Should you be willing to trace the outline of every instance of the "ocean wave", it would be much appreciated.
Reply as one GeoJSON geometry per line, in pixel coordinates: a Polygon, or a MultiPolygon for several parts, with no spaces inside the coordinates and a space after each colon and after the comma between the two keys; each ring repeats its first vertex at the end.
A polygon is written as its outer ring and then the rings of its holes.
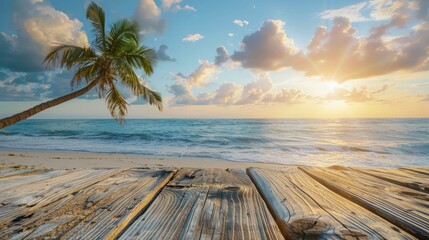
{"type": "Polygon", "coordinates": [[[164,120],[130,120],[123,126],[117,125],[114,121],[104,120],[29,120],[0,130],[0,147],[13,148],[20,146],[30,149],[62,150],[79,151],[126,153],[191,157],[221,158],[226,160],[276,162],[294,164],[313,163],[351,162],[355,164],[375,164],[374,160],[384,166],[417,163],[427,164],[429,153],[429,139],[428,134],[429,120],[400,119],[370,120],[353,119],[341,120],[248,120],[244,119],[194,120],[162,119],[164,120]]]}

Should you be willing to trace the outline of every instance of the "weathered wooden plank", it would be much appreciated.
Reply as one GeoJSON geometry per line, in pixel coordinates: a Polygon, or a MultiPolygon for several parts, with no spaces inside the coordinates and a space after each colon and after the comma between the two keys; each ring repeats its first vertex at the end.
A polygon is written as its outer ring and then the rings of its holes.
{"type": "Polygon", "coordinates": [[[420,174],[429,175],[429,168],[421,167],[402,167],[398,169],[403,170],[419,173],[420,174]]]}
{"type": "Polygon", "coordinates": [[[0,179],[8,178],[14,176],[18,175],[32,172],[36,171],[35,169],[18,166],[19,167],[11,167],[0,169],[0,179]]]}
{"type": "Polygon", "coordinates": [[[353,170],[365,173],[383,180],[399,185],[427,193],[429,193],[429,176],[427,175],[417,173],[408,171],[402,171],[398,169],[384,168],[364,168],[352,168],[353,170]]]}
{"type": "Polygon", "coordinates": [[[147,210],[121,235],[119,239],[283,239],[281,233],[262,199],[246,174],[241,170],[232,170],[210,169],[205,170],[191,169],[181,169],[169,184],[165,187],[147,210]]]}
{"type": "Polygon", "coordinates": [[[353,171],[349,169],[340,167],[332,168],[299,167],[316,180],[333,191],[375,213],[415,236],[419,238],[429,238],[429,206],[428,202],[429,198],[427,194],[390,183],[371,176],[353,171]]]}
{"type": "Polygon", "coordinates": [[[2,205],[0,209],[0,224],[4,223],[24,215],[28,215],[39,208],[47,205],[55,201],[89,186],[118,173],[124,170],[122,169],[109,169],[91,170],[81,170],[72,172],[45,180],[19,186],[19,188],[10,189],[2,192],[0,196],[0,201],[2,205]]]}
{"type": "Polygon", "coordinates": [[[279,169],[259,169],[249,168],[248,173],[265,200],[282,231],[285,236],[290,239],[304,239],[308,238],[327,239],[414,239],[411,235],[399,229],[385,220],[354,203],[347,200],[328,189],[301,171],[296,167],[287,167],[279,169]]]}
{"type": "Polygon", "coordinates": [[[0,225],[0,229],[3,229],[0,233],[0,239],[23,239],[34,232],[37,227],[44,224],[44,222],[38,225],[34,225],[41,219],[52,214],[70,201],[74,200],[74,195],[68,195],[68,196],[53,202],[50,204],[42,207],[34,211],[27,213],[23,212],[21,216],[8,222],[2,222],[0,225]]]}
{"type": "Polygon", "coordinates": [[[55,177],[66,173],[70,171],[64,170],[55,170],[51,171],[45,170],[37,170],[39,171],[34,171],[29,174],[22,174],[11,177],[0,179],[0,192],[4,191],[9,189],[18,187],[20,185],[27,184],[47,179],[55,177]]]}
{"type": "Polygon", "coordinates": [[[114,239],[144,210],[166,183],[170,180],[174,173],[173,171],[159,170],[150,170],[134,169],[114,178],[111,178],[87,189],[81,194],[87,198],[85,202],[74,203],[76,208],[71,215],[78,215],[83,212],[86,214],[84,218],[80,218],[78,223],[74,221],[60,228],[55,232],[50,232],[51,236],[61,236],[62,239],[114,239]]]}
{"type": "Polygon", "coordinates": [[[208,185],[213,186],[217,185],[219,186],[238,185],[236,186],[249,185],[247,184],[254,185],[249,178],[244,172],[234,169],[228,169],[224,170],[218,169],[182,169],[177,172],[173,179],[167,184],[170,186],[203,186],[208,185]]]}
{"type": "MultiPolygon", "coordinates": [[[[120,202],[124,197],[124,191],[141,192],[140,188],[147,188],[147,182],[154,178],[163,178],[166,172],[157,170],[146,170],[136,169],[123,172],[108,178],[66,197],[67,201],[60,200],[40,208],[31,215],[18,221],[10,222],[9,225],[4,227],[5,230],[0,233],[0,239],[6,239],[12,236],[16,239],[28,238],[32,236],[36,236],[42,238],[57,238],[65,234],[82,221],[88,222],[87,218],[101,209],[106,209],[113,214],[116,212],[109,210],[114,202],[120,202]],[[67,216],[67,222],[62,216],[67,216]],[[134,188],[130,188],[131,184],[134,188]]],[[[107,222],[104,229],[119,227],[107,222]]],[[[134,207],[129,206],[125,209],[128,211],[134,207]]],[[[141,198],[137,195],[134,201],[137,201],[141,198]]],[[[127,216],[125,211],[122,215],[127,216]]]]}

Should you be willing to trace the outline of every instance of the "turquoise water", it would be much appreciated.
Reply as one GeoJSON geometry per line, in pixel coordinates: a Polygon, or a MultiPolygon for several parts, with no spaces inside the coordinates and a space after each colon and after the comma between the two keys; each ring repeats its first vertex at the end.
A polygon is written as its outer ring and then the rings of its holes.
{"type": "Polygon", "coordinates": [[[390,166],[394,167],[406,165],[429,166],[429,119],[263,119],[137,119],[128,121],[122,127],[113,120],[27,120],[0,131],[0,148],[81,151],[109,153],[126,153],[163,156],[212,158],[235,161],[272,162],[292,164],[317,165],[329,165],[336,164],[349,165],[390,166]]]}

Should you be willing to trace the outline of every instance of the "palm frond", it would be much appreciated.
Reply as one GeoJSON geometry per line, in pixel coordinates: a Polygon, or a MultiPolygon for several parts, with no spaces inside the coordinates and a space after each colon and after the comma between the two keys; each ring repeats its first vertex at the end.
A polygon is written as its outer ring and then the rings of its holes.
{"type": "Polygon", "coordinates": [[[130,65],[134,68],[142,68],[147,75],[151,75],[153,73],[154,69],[156,66],[156,54],[154,50],[150,48],[143,46],[139,47],[133,51],[128,51],[123,53],[120,57],[122,58],[130,65]]]}
{"type": "Polygon", "coordinates": [[[110,54],[115,56],[119,55],[125,51],[132,51],[138,48],[139,40],[139,35],[138,30],[139,28],[137,22],[128,19],[124,19],[112,24],[108,36],[106,37],[106,41],[110,54]]]}
{"type": "Polygon", "coordinates": [[[46,56],[43,62],[48,66],[57,67],[63,67],[69,70],[78,65],[79,63],[93,61],[97,56],[95,52],[90,48],[86,47],[82,47],[71,45],[60,45],[52,48],[51,49],[46,56]]]}
{"type": "Polygon", "coordinates": [[[106,101],[110,112],[112,117],[117,120],[120,124],[123,124],[125,115],[127,114],[127,108],[128,104],[125,99],[121,94],[114,84],[110,84],[110,89],[107,91],[106,96],[106,101]]]}
{"type": "Polygon", "coordinates": [[[98,49],[102,51],[106,50],[105,49],[105,14],[102,8],[95,3],[93,1],[88,7],[87,9],[86,16],[94,28],[93,31],[95,35],[95,44],[98,49]]]}
{"type": "Polygon", "coordinates": [[[71,83],[72,90],[74,87],[79,85],[82,79],[85,79],[86,83],[90,83],[88,82],[95,80],[98,76],[97,72],[98,73],[99,71],[98,66],[96,62],[93,63],[91,62],[83,64],[82,65],[78,67],[70,83],[71,83]]]}
{"type": "Polygon", "coordinates": [[[118,64],[119,68],[118,67],[118,72],[123,84],[131,89],[134,95],[141,98],[146,101],[151,105],[155,105],[160,111],[163,109],[162,98],[160,94],[152,90],[145,86],[140,83],[138,78],[131,66],[123,62],[118,64]]]}
{"type": "Polygon", "coordinates": [[[150,105],[154,105],[161,111],[163,110],[163,106],[162,99],[161,95],[159,93],[152,90],[140,84],[140,88],[139,86],[140,91],[140,95],[144,100],[148,101],[150,105]]]}

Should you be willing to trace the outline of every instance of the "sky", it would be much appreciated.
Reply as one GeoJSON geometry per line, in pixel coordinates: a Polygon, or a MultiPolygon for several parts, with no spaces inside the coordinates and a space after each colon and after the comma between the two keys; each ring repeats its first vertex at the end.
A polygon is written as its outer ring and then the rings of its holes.
{"type": "MultiPolygon", "coordinates": [[[[277,0],[218,0],[214,1],[192,0],[100,0],[96,1],[106,12],[107,26],[120,19],[129,18],[138,21],[143,44],[156,50],[158,60],[154,75],[147,76],[140,70],[135,70],[152,88],[162,94],[165,109],[161,112],[133,96],[127,89],[121,89],[128,102],[128,118],[362,118],[429,117],[429,0],[372,0],[364,1],[348,0],[277,0]]],[[[47,69],[42,63],[43,58],[49,48],[58,44],[73,44],[79,46],[89,46],[94,39],[91,26],[85,17],[85,10],[91,1],[85,0],[64,1],[54,0],[3,0],[0,4],[0,117],[6,117],[40,103],[66,94],[74,90],[69,84],[74,72],[61,69],[47,69]]],[[[110,114],[104,101],[94,91],[79,98],[39,113],[35,118],[109,118],[110,114]]]]}

